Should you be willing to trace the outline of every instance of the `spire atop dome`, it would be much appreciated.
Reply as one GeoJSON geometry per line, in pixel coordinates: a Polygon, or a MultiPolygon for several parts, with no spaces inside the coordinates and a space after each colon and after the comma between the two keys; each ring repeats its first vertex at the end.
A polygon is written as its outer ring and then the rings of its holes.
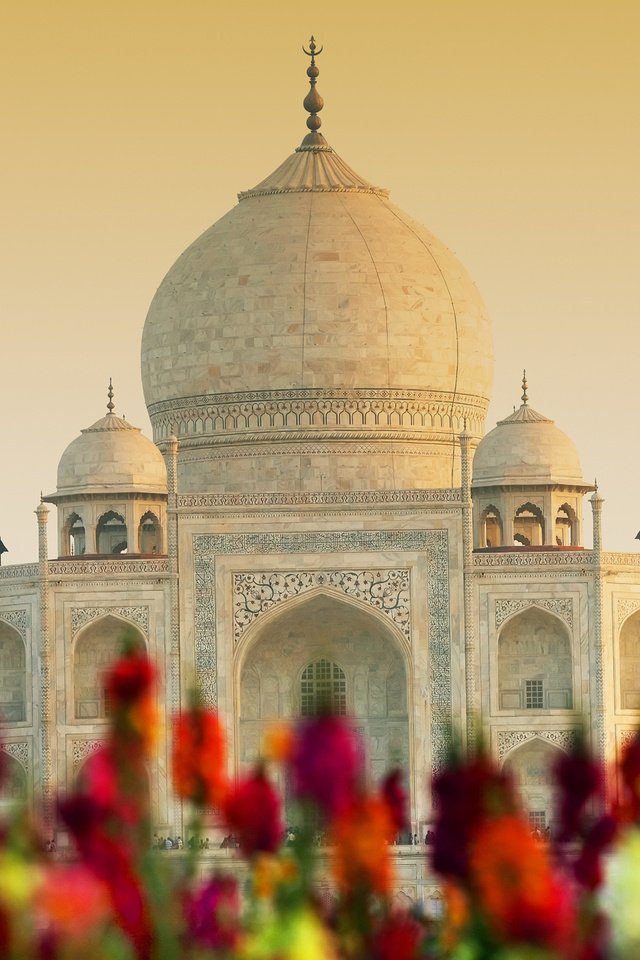
{"type": "Polygon", "coordinates": [[[305,123],[311,132],[304,137],[301,145],[310,147],[327,144],[323,136],[318,133],[322,121],[318,116],[324,105],[324,101],[316,87],[319,71],[314,58],[322,52],[323,47],[317,48],[313,34],[310,39],[308,51],[303,44],[303,52],[312,59],[306,72],[309,78],[310,88],[303,102],[304,107],[310,114],[305,123]]]}
{"type": "Polygon", "coordinates": [[[111,376],[109,380],[108,395],[108,401],[107,405],[108,415],[112,415],[115,408],[115,404],[113,403],[113,399],[114,393],[112,385],[112,380],[111,376]]]}
{"type": "Polygon", "coordinates": [[[528,399],[527,392],[528,386],[526,378],[526,368],[524,371],[523,369],[522,388],[523,392],[521,398],[523,406],[528,404],[528,399]]]}

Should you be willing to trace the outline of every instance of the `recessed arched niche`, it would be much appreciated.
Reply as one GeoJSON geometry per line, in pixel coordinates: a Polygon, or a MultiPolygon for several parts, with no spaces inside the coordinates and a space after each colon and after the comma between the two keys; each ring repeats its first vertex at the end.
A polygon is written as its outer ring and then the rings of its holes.
{"type": "Polygon", "coordinates": [[[559,618],[536,606],[532,606],[510,618],[503,626],[498,637],[498,705],[500,710],[533,712],[545,710],[564,710],[573,708],[573,693],[571,644],[569,630],[559,618]]]}
{"type": "Polygon", "coordinates": [[[24,642],[17,630],[0,619],[0,722],[7,724],[26,721],[26,655],[24,642]]]}
{"type": "Polygon", "coordinates": [[[239,709],[239,762],[241,766],[254,762],[259,755],[264,735],[276,722],[313,714],[326,698],[336,712],[350,715],[361,732],[369,774],[376,780],[394,765],[409,766],[408,686],[405,654],[393,628],[364,606],[351,603],[324,591],[309,597],[291,600],[246,633],[238,669],[239,709]]]}
{"type": "Polygon", "coordinates": [[[6,752],[2,759],[4,769],[2,783],[0,787],[0,811],[6,812],[26,804],[28,800],[28,785],[27,772],[20,762],[6,752]]]}
{"type": "Polygon", "coordinates": [[[561,750],[546,740],[534,737],[510,753],[503,767],[512,775],[533,829],[541,831],[548,827],[553,827],[554,797],[553,766],[562,755],[561,750]]]}
{"type": "Polygon", "coordinates": [[[124,642],[142,651],[146,649],[143,636],[134,626],[112,615],[105,615],[86,626],[78,635],[74,643],[73,659],[74,718],[79,721],[97,721],[109,718],[110,706],[107,699],[104,682],[105,674],[121,655],[124,642]]]}
{"type": "Polygon", "coordinates": [[[619,646],[620,676],[620,699],[622,709],[640,709],[640,610],[627,618],[620,631],[619,646]]]}

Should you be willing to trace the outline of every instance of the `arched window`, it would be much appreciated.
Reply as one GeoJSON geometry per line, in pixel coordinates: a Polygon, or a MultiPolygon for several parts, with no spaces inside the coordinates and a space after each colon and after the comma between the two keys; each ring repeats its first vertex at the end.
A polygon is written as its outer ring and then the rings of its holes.
{"type": "Polygon", "coordinates": [[[563,504],[557,511],[555,522],[555,541],[557,546],[570,546],[575,544],[576,530],[576,515],[574,510],[567,504],[563,504]]]}
{"type": "Polygon", "coordinates": [[[0,721],[9,724],[26,720],[26,656],[24,643],[19,633],[5,622],[0,619],[0,721]]]}
{"type": "Polygon", "coordinates": [[[309,664],[302,673],[300,684],[301,716],[313,716],[324,711],[339,715],[345,715],[347,711],[346,704],[346,680],[344,672],[338,665],[327,660],[322,659],[309,664]]]}
{"type": "Polygon", "coordinates": [[[117,554],[127,552],[127,530],[125,521],[123,517],[113,511],[109,511],[99,518],[97,529],[97,552],[100,554],[117,554]]]}
{"type": "Polygon", "coordinates": [[[541,546],[544,542],[544,519],[541,509],[530,502],[522,505],[516,510],[514,520],[514,544],[524,546],[541,546]]]}
{"type": "Polygon", "coordinates": [[[104,719],[109,716],[109,707],[104,688],[104,675],[120,655],[124,641],[131,642],[144,651],[145,646],[141,635],[135,628],[110,615],[101,618],[85,628],[78,637],[75,645],[73,663],[74,702],[74,717],[79,720],[95,720],[104,719]]]}
{"type": "Polygon", "coordinates": [[[497,547],[502,545],[503,534],[502,521],[499,511],[493,506],[489,506],[482,512],[481,525],[481,547],[497,547]]]}
{"type": "Polygon", "coordinates": [[[157,554],[161,553],[161,530],[159,521],[156,515],[149,510],[141,517],[139,525],[138,532],[139,552],[142,554],[157,554]]]}
{"type": "Polygon", "coordinates": [[[498,682],[499,708],[503,710],[528,711],[562,709],[570,709],[572,705],[572,663],[569,631],[557,617],[536,606],[532,606],[508,620],[501,630],[498,640],[498,682]]]}
{"type": "Polygon", "coordinates": [[[620,632],[619,648],[620,656],[620,685],[621,705],[622,709],[640,709],[640,611],[630,616],[624,623],[620,632]]]}

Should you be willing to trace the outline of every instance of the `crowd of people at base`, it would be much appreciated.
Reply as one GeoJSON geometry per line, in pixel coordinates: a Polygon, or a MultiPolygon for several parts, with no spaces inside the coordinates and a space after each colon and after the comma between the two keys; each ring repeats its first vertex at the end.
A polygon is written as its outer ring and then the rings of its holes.
{"type": "MultiPolygon", "coordinates": [[[[153,839],[151,848],[161,850],[180,850],[185,847],[181,836],[174,838],[168,836],[163,838],[155,834],[153,839]]],[[[191,850],[207,851],[212,849],[209,837],[201,837],[191,836],[187,842],[187,847],[191,850]]],[[[408,845],[419,846],[422,842],[416,833],[399,834],[392,843],[396,845],[408,845]]],[[[223,838],[219,845],[220,849],[237,849],[240,845],[238,838],[231,833],[223,838]]],[[[296,837],[296,828],[287,827],[285,843],[289,845],[294,844],[296,837]]],[[[317,832],[314,837],[314,846],[324,846],[328,843],[324,832],[317,832]]],[[[424,840],[424,844],[428,845],[432,842],[433,834],[432,830],[427,830],[424,840]]],[[[545,833],[541,834],[537,830],[534,834],[544,839],[545,833]]]]}

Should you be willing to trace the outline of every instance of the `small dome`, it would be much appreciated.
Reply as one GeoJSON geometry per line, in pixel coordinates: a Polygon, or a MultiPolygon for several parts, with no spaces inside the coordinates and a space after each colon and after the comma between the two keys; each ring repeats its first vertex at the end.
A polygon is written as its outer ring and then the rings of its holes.
{"type": "Polygon", "coordinates": [[[575,444],[552,421],[528,406],[525,389],[522,406],[508,417],[498,422],[497,426],[485,436],[478,446],[474,457],[472,486],[476,488],[494,486],[536,486],[556,484],[585,487],[579,456],[575,444]]]}
{"type": "Polygon", "coordinates": [[[59,462],[57,477],[57,496],[102,493],[125,493],[129,492],[166,493],[167,489],[166,469],[162,455],[153,442],[142,434],[139,428],[133,426],[110,411],[93,425],[81,431],[81,435],[72,441],[65,450],[59,462]]]}

